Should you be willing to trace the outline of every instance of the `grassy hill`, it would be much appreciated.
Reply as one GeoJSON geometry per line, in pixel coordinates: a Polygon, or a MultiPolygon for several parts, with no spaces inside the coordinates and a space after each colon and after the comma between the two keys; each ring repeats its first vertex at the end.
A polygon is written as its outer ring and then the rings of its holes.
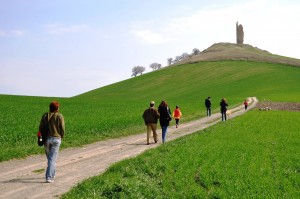
{"type": "MultiPolygon", "coordinates": [[[[299,198],[299,147],[300,139],[298,131],[300,123],[300,112],[278,111],[261,112],[255,109],[246,114],[233,120],[215,125],[207,129],[162,145],[146,152],[136,158],[128,159],[111,166],[104,174],[89,179],[81,183],[61,198],[79,198],[83,197],[92,198],[299,198]]],[[[299,93],[297,89],[299,85],[299,68],[274,63],[243,61],[203,61],[195,63],[178,65],[148,74],[122,83],[122,92],[118,94],[118,84],[108,86],[106,90],[98,89],[77,97],[97,100],[105,98],[110,95],[119,96],[129,104],[131,99],[137,105],[147,99],[160,96],[167,99],[172,105],[179,103],[188,119],[204,115],[203,100],[207,95],[212,96],[214,111],[218,111],[218,102],[222,96],[226,96],[231,105],[241,103],[245,96],[256,96],[261,100],[289,102],[299,102],[299,93]],[[115,90],[112,94],[110,89],[115,90]]],[[[257,51],[261,53],[269,53],[257,51]]]]}

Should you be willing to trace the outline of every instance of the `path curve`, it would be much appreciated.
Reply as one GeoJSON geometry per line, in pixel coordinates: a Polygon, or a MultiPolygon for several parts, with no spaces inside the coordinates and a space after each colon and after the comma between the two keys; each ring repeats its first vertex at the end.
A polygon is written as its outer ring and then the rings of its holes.
{"type": "MultiPolygon", "coordinates": [[[[134,157],[142,153],[146,150],[159,146],[161,143],[146,145],[146,133],[142,133],[137,135],[97,142],[92,144],[77,148],[71,148],[60,151],[57,163],[57,175],[54,183],[45,183],[44,172],[40,173],[35,171],[46,169],[46,159],[45,155],[36,155],[20,160],[11,160],[0,163],[0,198],[19,199],[50,198],[59,198],[59,196],[68,191],[77,184],[88,178],[102,173],[112,164],[127,158],[134,157]]],[[[208,127],[221,121],[220,117],[220,113],[215,113],[210,117],[206,117],[187,123],[180,125],[180,128],[175,128],[175,126],[168,127],[168,133],[167,137],[168,141],[190,134],[208,127]]],[[[231,109],[230,119],[240,115],[255,107],[258,101],[256,97],[247,98],[250,103],[247,111],[245,111],[243,105],[231,109]]]]}

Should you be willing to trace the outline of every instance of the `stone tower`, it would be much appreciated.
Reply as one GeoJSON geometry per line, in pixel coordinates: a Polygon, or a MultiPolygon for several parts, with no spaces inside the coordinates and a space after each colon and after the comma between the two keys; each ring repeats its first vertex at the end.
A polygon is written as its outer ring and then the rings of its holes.
{"type": "Polygon", "coordinates": [[[244,34],[243,27],[240,23],[240,26],[237,21],[236,23],[236,32],[237,44],[243,44],[244,40],[244,34]]]}

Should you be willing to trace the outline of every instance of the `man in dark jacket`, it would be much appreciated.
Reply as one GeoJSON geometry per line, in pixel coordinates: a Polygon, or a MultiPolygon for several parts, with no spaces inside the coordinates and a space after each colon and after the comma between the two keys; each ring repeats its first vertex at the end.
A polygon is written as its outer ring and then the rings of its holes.
{"type": "Polygon", "coordinates": [[[207,99],[206,97],[205,104],[207,112],[207,116],[210,117],[211,115],[211,101],[209,96],[207,99]]]}
{"type": "Polygon", "coordinates": [[[147,145],[151,144],[150,143],[149,141],[150,139],[150,135],[152,130],[153,134],[154,141],[156,144],[158,140],[157,135],[156,128],[157,130],[157,123],[160,116],[158,112],[154,107],[155,103],[156,102],[152,101],[150,103],[150,108],[146,109],[144,112],[142,117],[143,117],[145,124],[147,127],[147,145]]]}

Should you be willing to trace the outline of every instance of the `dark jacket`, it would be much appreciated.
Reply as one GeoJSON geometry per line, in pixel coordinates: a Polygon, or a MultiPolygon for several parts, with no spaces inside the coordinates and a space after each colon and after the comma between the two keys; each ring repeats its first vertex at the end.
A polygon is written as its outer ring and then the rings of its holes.
{"type": "Polygon", "coordinates": [[[225,101],[221,101],[220,104],[221,108],[221,112],[223,112],[223,113],[227,111],[227,107],[228,105],[225,101]]]}
{"type": "Polygon", "coordinates": [[[143,114],[143,116],[142,116],[146,125],[150,123],[154,123],[157,124],[158,120],[158,119],[160,116],[159,112],[155,109],[156,108],[151,107],[147,109],[146,109],[143,114]]]}
{"type": "Polygon", "coordinates": [[[210,99],[207,98],[205,101],[205,106],[207,107],[211,107],[211,103],[210,99]]]}
{"type": "Polygon", "coordinates": [[[172,118],[171,115],[171,111],[168,106],[164,106],[160,105],[158,109],[158,110],[160,114],[160,125],[163,126],[169,126],[169,120],[170,122],[172,118]]]}

